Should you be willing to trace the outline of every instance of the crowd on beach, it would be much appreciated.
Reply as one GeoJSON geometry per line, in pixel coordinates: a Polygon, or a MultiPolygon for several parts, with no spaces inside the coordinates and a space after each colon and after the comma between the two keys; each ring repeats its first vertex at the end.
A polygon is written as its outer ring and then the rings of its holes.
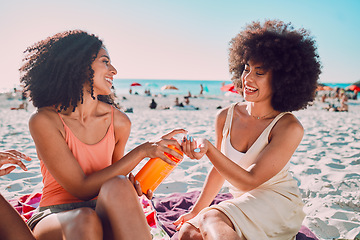
{"type": "MultiPolygon", "coordinates": [[[[296,30],[288,23],[276,20],[261,22],[251,22],[231,42],[229,64],[234,84],[244,100],[221,109],[215,117],[215,143],[205,138],[193,138],[185,129],[175,128],[157,139],[144,141],[126,154],[125,149],[130,135],[131,121],[122,109],[117,101],[112,82],[118,70],[112,65],[109,52],[97,36],[80,30],[62,32],[41,41],[26,49],[21,72],[21,81],[36,110],[29,120],[29,129],[34,142],[40,163],[44,186],[39,208],[25,224],[15,210],[1,197],[1,214],[8,217],[0,219],[0,239],[139,239],[144,240],[152,238],[145,216],[138,200],[139,196],[153,197],[153,191],[142,192],[140,184],[136,181],[132,172],[143,159],[158,158],[170,165],[175,165],[166,155],[182,159],[184,157],[168,145],[173,145],[191,159],[198,160],[205,157],[213,164],[204,182],[201,194],[192,208],[173,223],[178,226],[178,239],[294,239],[305,218],[304,206],[298,184],[290,172],[290,160],[304,136],[304,129],[299,120],[292,112],[306,108],[314,101],[318,78],[321,71],[321,65],[314,40],[305,29],[296,30]],[[230,185],[230,193],[235,198],[209,206],[225,182],[230,185]],[[299,91],[283,88],[286,83],[305,90],[299,91]],[[185,135],[179,142],[174,137],[179,134],[185,135]]],[[[17,150],[0,151],[0,166],[11,163],[27,170],[22,160],[32,160],[17,150]]],[[[182,103],[177,96],[172,107],[185,108],[190,105],[191,92],[182,103]]],[[[347,107],[344,93],[340,89],[336,98],[343,101],[341,108],[347,107]]],[[[0,170],[0,175],[7,175],[16,167],[10,166],[0,170]]],[[[158,105],[153,97],[148,107],[155,110],[158,105]]]]}
{"type": "Polygon", "coordinates": [[[356,100],[357,100],[358,96],[358,92],[357,90],[351,91],[347,91],[343,88],[336,87],[332,90],[327,90],[317,91],[317,100],[318,100],[323,103],[327,103],[327,106],[323,108],[329,111],[342,112],[346,112],[349,110],[348,101],[349,99],[356,100]]]}

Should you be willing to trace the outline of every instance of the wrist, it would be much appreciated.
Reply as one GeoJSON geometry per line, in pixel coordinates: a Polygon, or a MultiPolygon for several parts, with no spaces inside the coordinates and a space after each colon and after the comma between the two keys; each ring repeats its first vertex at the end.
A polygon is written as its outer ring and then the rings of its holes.
{"type": "Polygon", "coordinates": [[[210,141],[206,139],[205,142],[205,144],[207,148],[206,149],[206,153],[205,154],[207,155],[212,153],[212,152],[215,147],[213,145],[210,141]]]}
{"type": "Polygon", "coordinates": [[[145,142],[141,144],[137,147],[136,148],[138,151],[138,153],[141,158],[142,159],[148,156],[147,149],[147,148],[150,143],[148,141],[146,142],[145,142]]]}

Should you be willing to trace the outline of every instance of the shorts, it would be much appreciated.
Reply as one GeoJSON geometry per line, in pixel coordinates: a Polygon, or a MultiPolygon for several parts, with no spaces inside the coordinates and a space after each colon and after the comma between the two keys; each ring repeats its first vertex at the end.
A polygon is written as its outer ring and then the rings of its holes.
{"type": "Polygon", "coordinates": [[[27,224],[31,230],[33,230],[38,222],[50,215],[62,212],[76,209],[86,207],[93,208],[91,209],[95,210],[97,200],[93,198],[93,200],[82,202],[64,204],[54,205],[44,207],[40,207],[36,210],[32,216],[27,222],[27,224]]]}

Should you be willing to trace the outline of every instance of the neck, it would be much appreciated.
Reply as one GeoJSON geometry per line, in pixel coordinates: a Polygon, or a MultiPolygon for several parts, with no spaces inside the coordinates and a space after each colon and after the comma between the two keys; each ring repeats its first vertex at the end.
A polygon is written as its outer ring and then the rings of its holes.
{"type": "Polygon", "coordinates": [[[257,120],[264,119],[270,119],[275,117],[279,112],[274,109],[271,105],[272,104],[261,104],[250,102],[247,105],[246,110],[249,115],[250,116],[257,120]]]}
{"type": "MultiPolygon", "coordinates": [[[[96,99],[95,100],[92,98],[90,93],[86,91],[84,91],[83,102],[79,101],[76,107],[74,113],[73,111],[73,107],[71,106],[65,111],[62,114],[71,115],[79,119],[85,119],[96,111],[98,103],[98,100],[96,99]]],[[[96,95],[94,93],[95,99],[96,97],[96,95]]]]}

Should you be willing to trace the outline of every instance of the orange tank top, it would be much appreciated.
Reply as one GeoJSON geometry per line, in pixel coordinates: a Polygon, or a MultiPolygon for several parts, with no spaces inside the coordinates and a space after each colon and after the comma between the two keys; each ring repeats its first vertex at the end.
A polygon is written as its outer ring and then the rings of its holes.
{"type": "MultiPolygon", "coordinates": [[[[64,126],[65,134],[65,140],[71,151],[86,175],[88,175],[105,168],[112,164],[112,157],[115,146],[115,141],[113,121],[113,107],[111,107],[111,122],[106,134],[102,140],[95,144],[85,144],[76,137],[65,123],[59,113],[59,116],[64,126]]],[[[47,169],[40,158],[40,165],[43,178],[43,184],[42,197],[40,203],[40,207],[62,204],[80,202],[84,201],[75,197],[65,190],[53,177],[47,169]]]]}

